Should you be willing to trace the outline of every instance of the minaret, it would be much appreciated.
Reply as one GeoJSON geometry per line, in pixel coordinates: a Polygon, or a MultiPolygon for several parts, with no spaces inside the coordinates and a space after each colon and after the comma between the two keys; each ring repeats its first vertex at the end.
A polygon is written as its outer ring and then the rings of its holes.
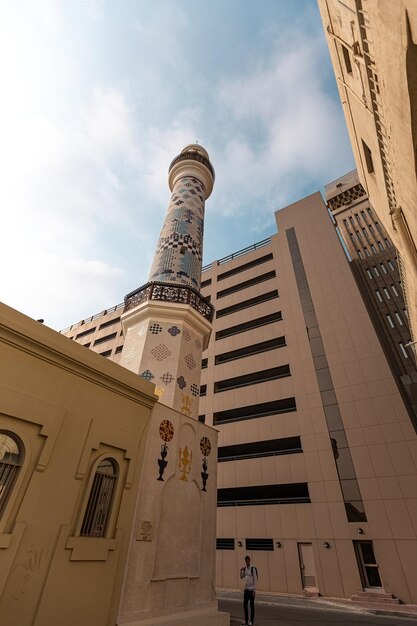
{"type": "Polygon", "coordinates": [[[202,350],[207,347],[210,336],[213,307],[199,292],[201,278],[205,199],[212,193],[215,175],[206,150],[196,143],[184,148],[172,162],[169,168],[168,184],[172,193],[147,284],[125,296],[125,308],[121,319],[125,339],[120,364],[156,384],[155,392],[163,403],[188,416],[197,418],[200,384],[202,350]]]}

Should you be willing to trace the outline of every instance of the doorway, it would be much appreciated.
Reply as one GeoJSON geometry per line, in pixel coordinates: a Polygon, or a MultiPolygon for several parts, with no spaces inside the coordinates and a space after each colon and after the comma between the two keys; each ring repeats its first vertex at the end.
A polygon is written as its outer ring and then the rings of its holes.
{"type": "Polygon", "coordinates": [[[355,550],[363,587],[364,589],[373,588],[382,588],[382,582],[379,574],[379,570],[374,551],[372,541],[354,541],[355,550]]]}
{"type": "Polygon", "coordinates": [[[317,589],[317,582],[313,551],[313,547],[311,543],[298,543],[298,550],[303,589],[317,589]]]}

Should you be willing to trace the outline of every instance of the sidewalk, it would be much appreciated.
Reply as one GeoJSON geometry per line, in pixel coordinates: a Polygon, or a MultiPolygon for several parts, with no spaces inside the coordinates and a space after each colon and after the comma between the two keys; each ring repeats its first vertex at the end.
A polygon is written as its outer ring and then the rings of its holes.
{"type": "MultiPolygon", "coordinates": [[[[301,595],[296,595],[276,594],[265,592],[257,592],[256,597],[256,602],[262,604],[289,606],[299,606],[313,608],[314,606],[322,608],[326,606],[333,609],[347,609],[352,611],[382,615],[408,617],[415,617],[417,620],[417,605],[413,604],[388,605],[371,601],[357,602],[352,602],[350,599],[325,597],[311,598],[307,598],[301,595]]],[[[243,596],[242,590],[222,589],[217,589],[217,596],[219,599],[232,600],[241,600],[243,596]]]]}

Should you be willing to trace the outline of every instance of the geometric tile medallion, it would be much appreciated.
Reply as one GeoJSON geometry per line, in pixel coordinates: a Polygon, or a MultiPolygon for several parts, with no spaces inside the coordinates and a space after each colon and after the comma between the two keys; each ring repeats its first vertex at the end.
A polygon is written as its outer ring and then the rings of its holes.
{"type": "Polygon", "coordinates": [[[191,335],[190,331],[187,330],[189,329],[185,329],[183,332],[184,339],[187,341],[190,341],[191,339],[191,335]]]}
{"type": "Polygon", "coordinates": [[[160,378],[165,385],[167,385],[171,383],[174,379],[174,375],[173,377],[169,372],[165,372],[160,378]]]}
{"type": "Polygon", "coordinates": [[[191,370],[195,368],[196,367],[196,363],[194,359],[192,354],[189,354],[184,357],[184,361],[186,362],[187,367],[191,370]]]}
{"type": "Polygon", "coordinates": [[[168,333],[172,336],[174,337],[179,334],[181,333],[180,329],[176,326],[175,325],[168,329],[168,333]]]}
{"type": "Polygon", "coordinates": [[[206,437],[205,436],[201,438],[200,443],[200,449],[204,456],[206,457],[210,455],[211,449],[211,444],[210,440],[206,437]]]}
{"type": "Polygon", "coordinates": [[[174,435],[174,428],[172,423],[168,420],[163,420],[160,425],[159,429],[159,433],[162,440],[166,442],[170,442],[172,439],[174,435]]]}
{"type": "Polygon", "coordinates": [[[199,339],[196,339],[194,343],[195,343],[196,348],[199,350],[202,348],[202,345],[199,339]]]}
{"type": "Polygon", "coordinates": [[[157,323],[153,323],[149,328],[149,331],[153,334],[157,334],[161,332],[162,331],[162,327],[157,323]]]}
{"type": "Polygon", "coordinates": [[[151,350],[151,352],[155,358],[159,361],[161,361],[165,359],[173,353],[163,344],[159,344],[161,345],[157,346],[151,350]]]}
{"type": "Polygon", "coordinates": [[[183,376],[181,376],[177,378],[177,383],[181,390],[185,388],[187,383],[186,382],[183,376]]]}
{"type": "Polygon", "coordinates": [[[199,394],[199,389],[197,385],[196,384],[192,384],[190,387],[191,392],[193,396],[198,396],[199,394]]]}
{"type": "Polygon", "coordinates": [[[154,376],[150,370],[146,370],[139,375],[149,381],[151,381],[154,377],[154,376]]]}

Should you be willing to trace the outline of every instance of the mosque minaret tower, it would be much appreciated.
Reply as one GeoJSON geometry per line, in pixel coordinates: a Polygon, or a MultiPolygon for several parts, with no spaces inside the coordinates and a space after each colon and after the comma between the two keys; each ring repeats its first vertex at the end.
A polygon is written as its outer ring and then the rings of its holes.
{"type": "Polygon", "coordinates": [[[207,347],[210,336],[213,307],[200,293],[205,201],[212,192],[215,175],[206,150],[196,143],[185,147],[169,166],[168,184],[172,193],[147,283],[125,297],[125,308],[121,319],[125,339],[120,364],[155,384],[155,392],[163,403],[188,416],[197,418],[200,386],[201,362],[202,351],[207,347]]]}

